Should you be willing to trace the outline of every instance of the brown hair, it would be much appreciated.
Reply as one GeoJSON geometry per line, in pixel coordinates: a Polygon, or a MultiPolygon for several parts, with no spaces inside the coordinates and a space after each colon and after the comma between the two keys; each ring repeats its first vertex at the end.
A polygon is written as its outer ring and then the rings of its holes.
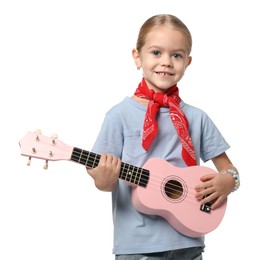
{"type": "Polygon", "coordinates": [[[186,36],[188,45],[188,54],[190,54],[192,46],[192,37],[190,32],[186,25],[178,18],[175,16],[168,14],[161,14],[150,17],[148,20],[147,19],[141,27],[139,31],[138,37],[136,45],[136,49],[140,52],[145,43],[145,39],[148,33],[152,30],[161,26],[165,24],[169,24],[170,25],[174,28],[182,32],[186,36]]]}

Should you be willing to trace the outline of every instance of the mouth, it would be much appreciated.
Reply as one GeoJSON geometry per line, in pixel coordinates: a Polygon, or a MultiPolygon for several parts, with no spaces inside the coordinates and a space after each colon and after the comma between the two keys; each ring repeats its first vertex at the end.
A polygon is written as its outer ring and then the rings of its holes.
{"type": "Polygon", "coordinates": [[[174,74],[167,72],[156,72],[156,74],[163,76],[173,76],[174,74]]]}

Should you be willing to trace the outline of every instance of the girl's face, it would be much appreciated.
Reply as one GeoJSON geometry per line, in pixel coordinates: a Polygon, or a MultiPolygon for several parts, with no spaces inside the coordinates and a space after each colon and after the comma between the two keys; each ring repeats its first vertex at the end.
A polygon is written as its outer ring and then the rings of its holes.
{"type": "Polygon", "coordinates": [[[173,85],[180,81],[186,69],[191,62],[191,57],[189,57],[188,48],[188,44],[187,40],[182,32],[171,27],[166,25],[164,25],[149,32],[145,39],[145,43],[140,52],[138,52],[135,48],[132,53],[137,67],[142,67],[144,77],[146,81],[148,88],[152,89],[156,92],[164,93],[173,85]]]}

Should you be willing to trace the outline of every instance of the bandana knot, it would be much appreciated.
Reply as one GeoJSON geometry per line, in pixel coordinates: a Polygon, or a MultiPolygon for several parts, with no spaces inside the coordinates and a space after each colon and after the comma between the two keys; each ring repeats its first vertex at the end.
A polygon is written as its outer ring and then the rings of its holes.
{"type": "Polygon", "coordinates": [[[156,116],[158,112],[160,107],[169,107],[169,113],[172,121],[178,134],[180,141],[182,145],[182,155],[183,159],[188,166],[196,165],[196,157],[195,152],[189,132],[189,124],[187,119],[180,106],[181,98],[179,97],[179,93],[177,85],[172,86],[166,93],[156,93],[152,90],[148,88],[144,79],[144,77],[139,85],[134,94],[139,97],[144,98],[149,100],[144,122],[142,144],[143,147],[147,152],[150,147],[157,134],[158,130],[158,125],[156,120],[156,116]]]}

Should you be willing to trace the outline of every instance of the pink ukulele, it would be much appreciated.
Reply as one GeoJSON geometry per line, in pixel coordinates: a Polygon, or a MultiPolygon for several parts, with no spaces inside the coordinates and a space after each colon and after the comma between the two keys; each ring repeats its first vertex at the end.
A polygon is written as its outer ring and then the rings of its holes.
{"type": "MultiPolygon", "coordinates": [[[[211,203],[207,203],[203,205],[194,197],[195,193],[194,186],[200,182],[200,177],[206,174],[217,172],[205,166],[193,166],[185,168],[178,168],[163,160],[158,158],[154,158],[147,161],[142,168],[131,165],[126,163],[122,163],[119,178],[129,183],[132,187],[132,199],[134,207],[139,211],[145,214],[159,215],[167,220],[176,230],[185,235],[191,237],[197,237],[202,236],[212,231],[218,227],[224,216],[227,204],[227,200],[219,207],[215,210],[211,210],[211,203]]],[[[30,161],[32,157],[46,160],[45,169],[47,169],[48,161],[63,160],[70,160],[92,168],[96,167],[99,163],[100,155],[77,148],[69,146],[53,137],[44,136],[38,133],[28,132],[24,138],[20,141],[21,150],[21,154],[29,157],[28,165],[30,165],[30,161]]]]}

